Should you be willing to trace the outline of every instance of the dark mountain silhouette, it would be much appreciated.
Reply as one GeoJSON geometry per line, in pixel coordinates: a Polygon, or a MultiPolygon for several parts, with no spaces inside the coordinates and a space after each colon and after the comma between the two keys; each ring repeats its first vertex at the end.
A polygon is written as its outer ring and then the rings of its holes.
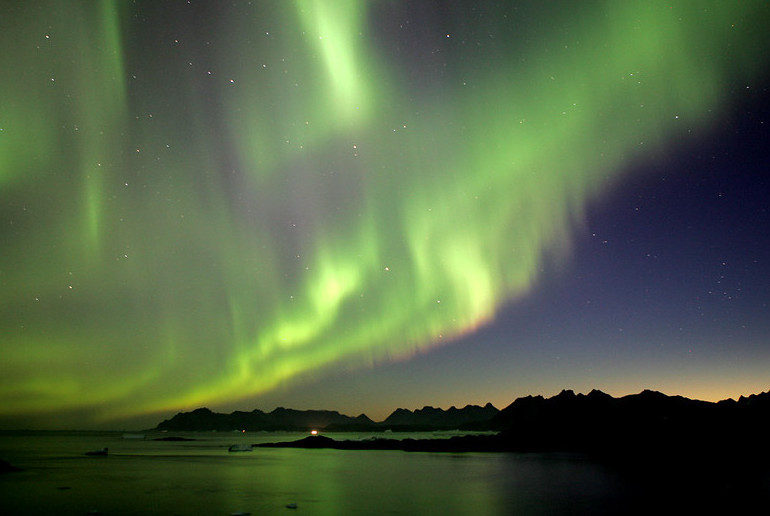
{"type": "Polygon", "coordinates": [[[453,406],[446,410],[429,406],[413,411],[401,408],[397,409],[384,420],[380,425],[394,430],[409,427],[419,427],[427,429],[460,429],[467,425],[476,423],[487,422],[500,412],[489,402],[483,407],[476,405],[468,405],[460,410],[453,406]]]}
{"type": "Polygon", "coordinates": [[[162,421],[155,430],[168,431],[231,431],[235,430],[260,431],[294,430],[301,431],[313,429],[322,429],[332,425],[357,425],[376,424],[363,414],[355,418],[341,414],[335,411],[317,410],[296,410],[279,407],[269,413],[258,410],[248,412],[236,411],[229,414],[216,413],[207,408],[200,408],[190,412],[179,413],[170,419],[162,421]]]}
{"type": "Polygon", "coordinates": [[[397,409],[383,423],[376,423],[364,414],[354,417],[343,415],[335,411],[311,410],[301,411],[279,407],[269,413],[258,410],[250,412],[235,411],[229,414],[216,413],[207,408],[200,408],[193,411],[180,413],[158,425],[155,430],[168,431],[221,431],[244,430],[248,431],[309,430],[313,429],[329,431],[412,431],[458,429],[468,424],[482,424],[487,422],[500,411],[488,403],[484,408],[472,404],[460,409],[453,407],[447,410],[430,407],[426,407],[413,412],[405,409],[397,409]]]}
{"type": "Polygon", "coordinates": [[[770,422],[770,392],[716,403],[689,399],[681,396],[669,396],[659,392],[646,390],[638,394],[615,398],[595,389],[585,396],[566,389],[554,397],[530,396],[517,399],[488,422],[488,428],[499,430],[511,447],[524,450],[555,449],[589,451],[634,450],[641,454],[653,451],[710,448],[714,442],[736,446],[747,439],[760,440],[762,432],[770,422]]]}
{"type": "Polygon", "coordinates": [[[770,392],[715,403],[690,399],[649,390],[636,394],[616,398],[597,390],[584,394],[576,394],[570,390],[565,390],[553,397],[529,396],[519,398],[501,411],[489,404],[483,407],[473,405],[445,410],[431,407],[415,410],[397,409],[382,422],[376,423],[363,414],[356,417],[345,416],[336,411],[276,409],[268,414],[259,410],[218,415],[205,407],[179,414],[159,424],[156,429],[170,431],[294,430],[355,431],[417,431],[453,429],[494,431],[499,433],[496,439],[483,445],[476,442],[473,446],[518,451],[574,451],[611,454],[616,450],[641,454],[688,450],[712,449],[717,442],[721,449],[746,450],[748,443],[765,446],[765,434],[770,425],[770,392]]]}

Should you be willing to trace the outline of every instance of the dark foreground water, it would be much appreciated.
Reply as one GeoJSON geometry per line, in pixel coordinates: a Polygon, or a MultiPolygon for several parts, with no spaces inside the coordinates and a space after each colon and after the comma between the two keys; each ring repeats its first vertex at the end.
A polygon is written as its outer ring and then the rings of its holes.
{"type": "MultiPolygon", "coordinates": [[[[250,513],[254,515],[286,514],[319,515],[511,514],[526,515],[551,514],[624,514],[644,512],[666,513],[662,491],[634,485],[609,468],[580,456],[559,454],[463,453],[452,454],[391,451],[356,451],[255,448],[252,452],[228,453],[230,444],[293,440],[305,434],[235,434],[214,433],[182,434],[196,441],[168,442],[148,440],[169,434],[147,434],[147,440],[125,439],[121,433],[0,433],[0,457],[24,470],[0,475],[0,514],[145,514],[182,515],[250,513]],[[109,447],[108,457],[85,456],[86,451],[109,447]]],[[[343,434],[334,438],[361,438],[365,435],[343,434]]],[[[701,498],[708,493],[690,493],[701,498]]]]}

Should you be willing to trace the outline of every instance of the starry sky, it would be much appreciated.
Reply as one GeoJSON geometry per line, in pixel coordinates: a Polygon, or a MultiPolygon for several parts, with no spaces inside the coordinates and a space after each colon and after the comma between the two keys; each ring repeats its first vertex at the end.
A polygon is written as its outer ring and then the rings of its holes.
{"type": "Polygon", "coordinates": [[[712,401],[770,389],[770,229],[769,136],[770,4],[764,1],[323,1],[0,1],[0,5],[0,371],[0,428],[122,428],[150,426],[179,411],[205,406],[220,412],[284,407],[326,409],[382,420],[394,409],[492,403],[501,409],[518,396],[598,389],[620,396],[648,388],[712,401]]]}

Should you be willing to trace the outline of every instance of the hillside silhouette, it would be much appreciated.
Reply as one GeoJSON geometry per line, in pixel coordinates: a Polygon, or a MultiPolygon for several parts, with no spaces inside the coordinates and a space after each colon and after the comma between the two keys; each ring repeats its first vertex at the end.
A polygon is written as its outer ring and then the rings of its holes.
{"type": "Polygon", "coordinates": [[[568,389],[552,397],[534,396],[520,397],[500,411],[491,405],[444,409],[426,407],[414,411],[398,408],[382,422],[375,422],[364,414],[354,417],[327,410],[298,410],[278,408],[268,413],[258,410],[225,414],[216,413],[206,408],[180,413],[158,425],[155,430],[168,431],[274,431],[278,430],[301,431],[317,430],[326,432],[468,430],[481,430],[495,432],[482,447],[515,451],[570,451],[610,453],[615,450],[638,453],[708,449],[745,450],[749,442],[756,449],[766,448],[764,435],[770,423],[770,392],[716,402],[699,401],[649,390],[617,398],[597,390],[584,394],[576,394],[568,389]]]}
{"type": "Polygon", "coordinates": [[[155,429],[161,431],[231,431],[235,430],[256,431],[301,431],[318,430],[344,432],[377,431],[423,431],[459,429],[469,425],[485,425],[500,411],[488,403],[485,407],[470,405],[460,409],[453,407],[447,410],[431,407],[427,407],[413,411],[400,408],[396,410],[382,422],[375,422],[364,414],[354,417],[341,414],[337,411],[317,410],[296,410],[279,407],[268,413],[258,410],[248,412],[236,411],[229,414],[216,413],[207,408],[201,408],[188,412],[178,413],[173,417],[160,423],[155,429]]]}

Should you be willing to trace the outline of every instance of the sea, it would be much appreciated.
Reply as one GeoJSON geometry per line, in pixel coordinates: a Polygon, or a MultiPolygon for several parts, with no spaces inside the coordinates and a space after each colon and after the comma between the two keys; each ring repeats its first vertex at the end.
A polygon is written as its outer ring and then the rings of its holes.
{"type": "MultiPolygon", "coordinates": [[[[382,450],[357,450],[262,448],[237,452],[228,451],[230,446],[294,440],[306,437],[306,433],[218,432],[126,434],[122,432],[0,432],[0,457],[21,470],[0,474],[0,515],[86,515],[279,515],[529,515],[634,514],[665,507],[664,490],[642,487],[618,474],[613,468],[577,454],[551,453],[437,453],[382,450]],[[108,448],[107,455],[86,455],[86,452],[108,448]],[[173,436],[191,439],[182,441],[156,440],[173,436]]],[[[448,438],[453,432],[415,434],[387,434],[389,438],[448,438]]],[[[383,434],[324,434],[336,439],[366,439],[383,434]]]]}

